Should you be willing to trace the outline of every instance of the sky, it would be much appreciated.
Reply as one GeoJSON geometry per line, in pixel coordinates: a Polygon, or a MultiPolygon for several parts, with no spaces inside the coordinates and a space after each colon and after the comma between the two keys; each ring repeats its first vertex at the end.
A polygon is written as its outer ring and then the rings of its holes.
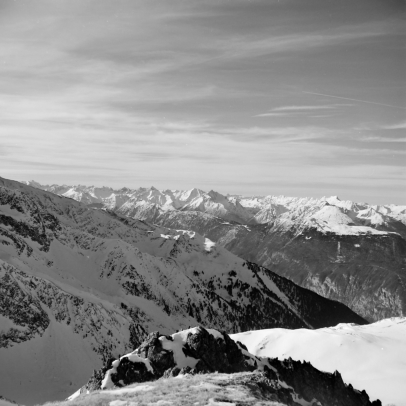
{"type": "Polygon", "coordinates": [[[159,189],[214,189],[224,194],[308,196],[316,197],[338,195],[341,199],[378,204],[406,204],[406,4],[404,0],[50,0],[0,0],[0,177],[18,180],[35,180],[44,184],[79,184],[132,188],[153,186],[159,189]]]}

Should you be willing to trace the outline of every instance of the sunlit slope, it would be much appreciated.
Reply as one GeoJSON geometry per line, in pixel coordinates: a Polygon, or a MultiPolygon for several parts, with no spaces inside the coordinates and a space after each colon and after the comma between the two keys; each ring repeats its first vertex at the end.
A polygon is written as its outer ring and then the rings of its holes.
{"type": "Polygon", "coordinates": [[[406,406],[406,393],[405,389],[406,375],[406,318],[393,318],[362,326],[347,324],[340,324],[334,327],[311,330],[306,329],[288,330],[279,328],[246,332],[232,335],[231,338],[246,345],[249,351],[258,356],[284,359],[290,357],[295,360],[307,361],[317,368],[327,372],[339,371],[342,375],[344,382],[350,383],[356,388],[364,388],[371,398],[379,398],[383,405],[392,404],[399,406],[406,406]]]}

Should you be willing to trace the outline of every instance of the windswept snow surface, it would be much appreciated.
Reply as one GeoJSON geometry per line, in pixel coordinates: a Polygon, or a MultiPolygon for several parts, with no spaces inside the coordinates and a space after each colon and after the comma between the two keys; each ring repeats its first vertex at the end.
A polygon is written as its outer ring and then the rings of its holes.
{"type": "Polygon", "coordinates": [[[371,399],[379,398],[384,405],[406,406],[406,318],[390,318],[368,325],[361,326],[352,324],[339,324],[335,327],[312,330],[303,329],[291,330],[277,328],[252,331],[231,335],[232,340],[239,341],[247,346],[249,352],[257,356],[285,359],[290,357],[295,360],[308,361],[315,367],[323,371],[330,372],[337,370],[341,373],[345,383],[351,383],[355,389],[361,390],[365,389],[371,399]]]}

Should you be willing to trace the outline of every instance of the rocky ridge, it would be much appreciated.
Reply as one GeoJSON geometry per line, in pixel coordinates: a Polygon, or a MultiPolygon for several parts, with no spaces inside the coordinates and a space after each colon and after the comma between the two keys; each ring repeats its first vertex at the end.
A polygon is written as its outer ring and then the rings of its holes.
{"type": "Polygon", "coordinates": [[[309,363],[297,361],[272,359],[257,357],[249,353],[244,345],[239,342],[234,342],[226,333],[197,327],[169,335],[162,335],[157,332],[151,333],[138,349],[115,360],[110,360],[106,366],[94,374],[87,384],[69,398],[73,400],[97,390],[103,389],[121,388],[131,384],[182,375],[206,374],[214,372],[232,374],[240,372],[252,372],[244,376],[245,384],[261,388],[261,399],[277,401],[285,405],[356,406],[381,405],[379,399],[371,402],[365,391],[354,390],[351,385],[346,385],[337,371],[332,374],[319,371],[309,363]]]}

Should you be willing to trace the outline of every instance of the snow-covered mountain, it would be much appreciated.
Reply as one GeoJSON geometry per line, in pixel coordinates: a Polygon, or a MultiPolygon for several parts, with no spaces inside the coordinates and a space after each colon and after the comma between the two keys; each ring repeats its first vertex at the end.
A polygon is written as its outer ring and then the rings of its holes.
{"type": "Polygon", "coordinates": [[[321,231],[355,235],[357,234],[374,233],[378,230],[400,232],[406,234],[406,206],[386,205],[370,205],[366,203],[356,203],[349,201],[341,201],[337,196],[318,198],[298,198],[282,196],[255,196],[229,195],[225,196],[213,190],[207,193],[199,189],[183,190],[159,190],[153,187],[133,189],[125,188],[117,190],[107,187],[99,187],[80,185],[42,185],[34,181],[24,181],[25,184],[77,200],[87,204],[99,203],[105,207],[133,218],[139,218],[138,213],[144,205],[143,216],[147,216],[146,211],[147,206],[152,212],[145,219],[152,221],[156,215],[152,208],[159,209],[159,213],[176,210],[199,212],[207,213],[227,221],[232,221],[242,224],[265,224],[278,219],[282,228],[289,229],[293,224],[304,226],[314,226],[321,231]],[[333,206],[337,210],[325,210],[325,205],[333,206]]]}
{"type": "Polygon", "coordinates": [[[199,189],[183,190],[159,190],[153,187],[133,189],[125,188],[117,190],[106,187],[99,188],[92,186],[77,185],[75,186],[41,185],[33,180],[22,183],[44,190],[68,197],[86,204],[100,205],[124,215],[142,220],[153,221],[161,213],[175,210],[203,212],[219,217],[225,220],[240,223],[248,223],[253,217],[240,203],[237,197],[227,197],[213,190],[207,193],[199,189]]]}
{"type": "Polygon", "coordinates": [[[340,324],[334,327],[311,330],[305,329],[289,330],[276,328],[247,332],[231,335],[231,338],[244,344],[250,353],[260,357],[275,357],[282,360],[290,357],[295,360],[310,362],[315,367],[323,371],[332,373],[336,370],[340,371],[344,381],[351,384],[356,388],[364,388],[373,399],[379,398],[384,405],[406,406],[405,384],[406,380],[406,318],[393,318],[384,320],[368,325],[362,326],[351,324],[340,324]]]}
{"type": "Polygon", "coordinates": [[[371,321],[390,317],[406,315],[406,206],[386,205],[372,205],[341,200],[336,196],[318,199],[277,196],[224,196],[214,192],[206,193],[197,189],[186,191],[172,191],[140,188],[136,190],[125,188],[118,190],[81,186],[43,186],[33,181],[28,183],[33,186],[61,194],[86,193],[98,201],[94,205],[106,207],[118,213],[171,228],[192,230],[226,248],[240,257],[271,269],[301,285],[322,295],[342,302],[361,315],[371,321]],[[109,191],[103,194],[99,190],[109,191]]]}
{"type": "Polygon", "coordinates": [[[129,351],[140,344],[148,331],[159,330],[166,334],[197,324],[233,332],[272,327],[297,328],[303,327],[314,328],[334,325],[340,322],[353,322],[362,324],[366,321],[340,303],[328,300],[262,267],[235,256],[220,245],[194,232],[153,225],[29,186],[0,178],[0,364],[8,367],[0,369],[1,395],[28,404],[65,397],[108,358],[129,351]]]}

